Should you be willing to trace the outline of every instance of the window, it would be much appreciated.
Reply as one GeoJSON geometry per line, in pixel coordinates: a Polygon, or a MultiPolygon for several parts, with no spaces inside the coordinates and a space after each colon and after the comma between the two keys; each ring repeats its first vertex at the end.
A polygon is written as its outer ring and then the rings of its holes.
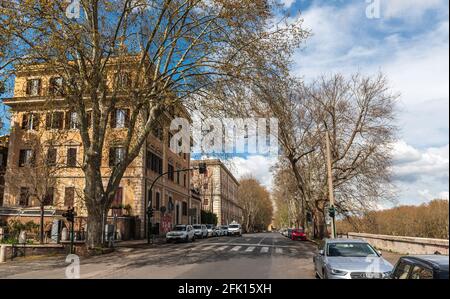
{"type": "Polygon", "coordinates": [[[29,200],[30,196],[29,192],[29,188],[23,187],[21,188],[20,189],[19,206],[24,207],[30,206],[29,205],[29,200]]]}
{"type": "Polygon", "coordinates": [[[408,279],[410,270],[411,270],[411,265],[408,264],[403,261],[400,263],[395,271],[394,276],[393,274],[394,279],[404,279],[402,280],[408,279]]]}
{"type": "Polygon", "coordinates": [[[188,206],[186,202],[183,202],[182,205],[182,215],[184,216],[188,216],[188,206]]]}
{"type": "Polygon", "coordinates": [[[26,93],[26,95],[31,96],[39,96],[41,93],[41,80],[39,79],[30,79],[32,80],[27,80],[26,93]]]}
{"type": "Polygon", "coordinates": [[[113,211],[114,215],[119,217],[123,215],[123,211],[121,208],[123,205],[123,188],[121,187],[119,187],[116,192],[111,207],[115,210],[113,211]]]}
{"type": "Polygon", "coordinates": [[[76,167],[77,165],[77,149],[75,148],[69,148],[67,151],[67,166],[70,167],[76,167]]]}
{"type": "Polygon", "coordinates": [[[125,148],[121,147],[112,147],[111,149],[110,147],[109,160],[109,165],[112,167],[116,166],[123,162],[125,159],[125,148]]]}
{"type": "Polygon", "coordinates": [[[203,203],[205,206],[209,205],[209,200],[210,199],[206,198],[204,199],[204,203],[203,203]]]}
{"type": "Polygon", "coordinates": [[[57,161],[57,149],[55,148],[49,148],[47,152],[47,159],[46,159],[48,167],[49,166],[55,166],[57,161]]]}
{"type": "Polygon", "coordinates": [[[56,96],[60,96],[64,95],[64,92],[63,87],[64,81],[62,77],[53,77],[55,78],[51,78],[49,84],[49,94],[52,95],[56,96]]]}
{"type": "Polygon", "coordinates": [[[46,193],[43,199],[43,205],[46,206],[52,206],[54,202],[54,188],[50,187],[46,192],[46,193]]]}
{"type": "Polygon", "coordinates": [[[21,128],[24,130],[32,130],[37,131],[39,128],[39,115],[37,114],[23,114],[22,117],[22,121],[21,128]]]}
{"type": "Polygon", "coordinates": [[[67,207],[74,207],[75,189],[74,187],[66,187],[65,189],[64,206],[67,207]]]}
{"type": "Polygon", "coordinates": [[[0,168],[4,168],[2,167],[6,166],[5,159],[6,155],[4,155],[4,154],[0,152],[0,168]]]}
{"type": "Polygon", "coordinates": [[[151,170],[156,173],[161,174],[163,173],[163,161],[160,157],[153,153],[149,151],[147,153],[147,168],[151,170]]]}
{"type": "Polygon", "coordinates": [[[168,135],[168,146],[170,150],[171,148],[171,141],[173,138],[173,134],[169,132],[168,135]]]}
{"type": "Polygon", "coordinates": [[[113,112],[111,119],[111,125],[110,123],[111,128],[124,128],[128,127],[129,120],[129,116],[130,112],[128,109],[115,109],[113,112]]]}
{"type": "Polygon", "coordinates": [[[413,270],[411,275],[411,279],[429,280],[433,279],[433,271],[429,270],[430,269],[425,269],[421,267],[417,266],[415,266],[413,270]]]}
{"type": "Polygon", "coordinates": [[[23,149],[25,150],[20,150],[19,157],[19,167],[32,166],[34,163],[34,154],[33,150],[29,149],[23,149]]]}
{"type": "Polygon", "coordinates": [[[177,180],[177,184],[180,184],[180,172],[178,171],[176,172],[177,180]]]}
{"type": "Polygon", "coordinates": [[[73,130],[79,129],[80,127],[80,121],[78,115],[78,113],[73,111],[71,111],[66,113],[66,129],[73,130]]]}
{"type": "Polygon", "coordinates": [[[187,187],[187,178],[186,174],[183,174],[183,186],[186,187],[187,187]]]}
{"type": "Polygon", "coordinates": [[[168,177],[170,181],[174,181],[175,180],[174,175],[174,166],[170,164],[168,166],[168,177]]]}
{"type": "Polygon", "coordinates": [[[163,138],[163,130],[160,125],[159,123],[157,124],[155,124],[152,128],[152,132],[153,136],[157,138],[157,139],[161,141],[163,138]]]}
{"type": "Polygon", "coordinates": [[[46,129],[63,129],[64,112],[54,112],[52,113],[47,113],[46,118],[46,129]]]}
{"type": "Polygon", "coordinates": [[[125,90],[131,88],[131,76],[129,72],[121,72],[116,74],[116,85],[117,89],[121,90],[125,90]]]}

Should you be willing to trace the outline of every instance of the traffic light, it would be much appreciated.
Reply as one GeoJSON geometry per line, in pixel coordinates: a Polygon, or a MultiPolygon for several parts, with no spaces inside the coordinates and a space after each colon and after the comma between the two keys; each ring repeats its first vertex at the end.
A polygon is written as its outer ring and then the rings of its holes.
{"type": "Polygon", "coordinates": [[[67,211],[62,214],[62,216],[66,218],[66,220],[73,223],[74,221],[74,219],[77,215],[74,208],[69,208],[67,211]]]}
{"type": "Polygon", "coordinates": [[[331,206],[329,209],[329,215],[331,218],[335,218],[336,214],[336,210],[334,206],[331,206]]]}
{"type": "Polygon", "coordinates": [[[199,166],[199,173],[202,174],[207,174],[207,167],[206,163],[200,163],[199,166]]]}
{"type": "Polygon", "coordinates": [[[149,207],[147,211],[148,217],[150,218],[154,216],[154,211],[152,207],[149,207]]]}

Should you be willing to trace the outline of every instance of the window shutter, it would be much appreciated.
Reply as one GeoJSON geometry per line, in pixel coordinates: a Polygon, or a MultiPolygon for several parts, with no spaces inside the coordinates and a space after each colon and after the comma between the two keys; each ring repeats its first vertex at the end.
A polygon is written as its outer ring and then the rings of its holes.
{"type": "Polygon", "coordinates": [[[68,130],[70,129],[71,123],[71,111],[66,111],[65,114],[65,129],[68,130]]]}
{"type": "Polygon", "coordinates": [[[31,80],[27,80],[26,85],[26,95],[30,95],[31,93],[31,86],[32,82],[31,80]]]}
{"type": "Polygon", "coordinates": [[[36,114],[32,114],[33,121],[33,125],[32,129],[36,131],[40,130],[39,129],[40,121],[40,114],[34,113],[36,114]]]}
{"type": "Polygon", "coordinates": [[[111,113],[110,123],[110,127],[112,128],[116,128],[116,123],[117,113],[117,109],[113,109],[111,113]]]}
{"type": "Polygon", "coordinates": [[[114,167],[116,165],[115,156],[116,158],[115,151],[116,149],[112,147],[111,147],[109,151],[109,165],[110,167],[114,167]]]}
{"type": "Polygon", "coordinates": [[[75,148],[69,148],[67,154],[67,165],[70,167],[76,167],[77,159],[77,149],[75,148]]]}
{"type": "Polygon", "coordinates": [[[92,126],[92,111],[87,111],[86,115],[87,119],[87,128],[91,128],[92,126]]]}
{"type": "Polygon", "coordinates": [[[28,128],[29,114],[23,114],[22,117],[22,121],[21,128],[24,130],[28,128]]]}
{"type": "Polygon", "coordinates": [[[38,84],[38,96],[42,95],[41,94],[42,80],[40,79],[37,80],[38,84]]]}
{"type": "Polygon", "coordinates": [[[52,128],[52,113],[46,113],[46,129],[48,130],[52,128]]]}
{"type": "Polygon", "coordinates": [[[74,187],[66,187],[65,190],[64,206],[69,207],[74,207],[74,199],[75,191],[74,187]]]}
{"type": "Polygon", "coordinates": [[[130,110],[128,109],[123,110],[125,111],[125,128],[129,128],[130,122],[130,110]]]}
{"type": "Polygon", "coordinates": [[[64,116],[64,112],[56,112],[56,128],[59,129],[63,129],[64,116]]]}
{"type": "Polygon", "coordinates": [[[25,161],[26,151],[24,150],[20,150],[19,157],[19,167],[23,167],[25,163],[25,161]]]}

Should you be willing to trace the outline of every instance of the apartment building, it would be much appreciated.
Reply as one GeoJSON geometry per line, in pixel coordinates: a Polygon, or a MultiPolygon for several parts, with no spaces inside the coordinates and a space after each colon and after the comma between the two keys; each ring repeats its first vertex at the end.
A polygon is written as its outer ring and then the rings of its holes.
{"type": "Polygon", "coordinates": [[[5,184],[5,180],[4,176],[6,171],[7,160],[8,150],[9,136],[0,136],[0,207],[1,207],[3,203],[4,193],[5,184]]]}
{"type": "Polygon", "coordinates": [[[198,170],[193,173],[192,181],[194,188],[196,188],[200,191],[202,203],[202,210],[212,212],[218,216],[218,225],[226,225],[232,223],[233,221],[242,222],[242,209],[239,205],[237,196],[239,185],[238,181],[225,165],[219,160],[203,160],[199,161],[192,161],[192,167],[198,167],[199,163],[206,163],[207,167],[207,174],[200,174],[198,170]]]}
{"type": "MultiPolygon", "coordinates": [[[[6,167],[4,196],[0,206],[23,208],[34,207],[39,205],[36,199],[29,195],[31,181],[27,177],[27,166],[35,160],[37,155],[45,156],[46,163],[58,169],[51,174],[55,177],[54,183],[48,190],[45,205],[58,210],[63,210],[74,206],[79,216],[85,217],[87,214],[83,198],[84,176],[82,169],[83,149],[76,113],[70,110],[63,93],[57,92],[65,82],[62,78],[49,72],[46,67],[42,66],[24,67],[16,73],[15,81],[14,96],[3,101],[10,107],[11,119],[11,132],[7,157],[8,167],[6,167]]],[[[152,218],[154,233],[163,233],[163,228],[178,224],[186,224],[190,221],[188,213],[191,206],[190,189],[190,175],[186,173],[177,173],[176,170],[190,168],[190,154],[177,154],[170,149],[170,121],[176,117],[184,117],[189,119],[189,114],[183,106],[179,105],[169,111],[159,113],[154,127],[139,155],[126,170],[112,206],[117,208],[114,215],[120,217],[135,217],[140,224],[137,229],[139,237],[144,237],[146,232],[146,206],[151,197],[155,212],[152,218]],[[150,187],[154,179],[165,172],[170,173],[160,179],[150,194],[150,187]]],[[[112,167],[123,154],[122,144],[127,132],[131,109],[127,104],[127,96],[123,95],[115,110],[111,112],[109,125],[106,133],[101,172],[106,185],[112,167]]],[[[109,72],[111,77],[120,75],[127,80],[120,80],[128,84],[135,74],[122,69],[119,73],[109,72]]],[[[87,106],[86,113],[92,117],[92,113],[87,106]]],[[[108,78],[109,85],[114,79],[108,78]]]]}

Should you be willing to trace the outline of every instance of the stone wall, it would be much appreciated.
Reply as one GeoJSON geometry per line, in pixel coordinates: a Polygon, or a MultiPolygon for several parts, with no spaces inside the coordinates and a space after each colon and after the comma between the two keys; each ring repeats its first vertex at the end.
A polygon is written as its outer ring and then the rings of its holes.
{"type": "Polygon", "coordinates": [[[364,239],[377,249],[410,255],[432,255],[438,252],[444,255],[449,255],[449,240],[420,238],[397,236],[378,235],[357,233],[349,233],[348,238],[364,239]]]}

